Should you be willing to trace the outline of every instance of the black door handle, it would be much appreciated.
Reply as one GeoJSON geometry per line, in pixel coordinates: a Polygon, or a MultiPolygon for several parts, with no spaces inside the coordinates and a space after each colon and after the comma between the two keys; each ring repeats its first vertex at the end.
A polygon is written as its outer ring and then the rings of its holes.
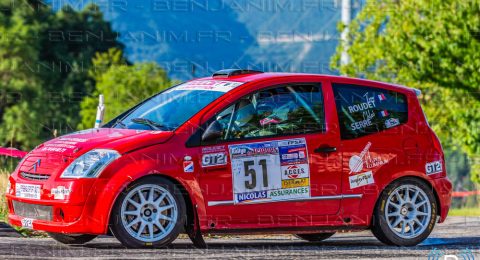
{"type": "Polygon", "coordinates": [[[322,146],[317,148],[313,151],[316,153],[330,153],[338,151],[336,147],[326,146],[322,146]]]}

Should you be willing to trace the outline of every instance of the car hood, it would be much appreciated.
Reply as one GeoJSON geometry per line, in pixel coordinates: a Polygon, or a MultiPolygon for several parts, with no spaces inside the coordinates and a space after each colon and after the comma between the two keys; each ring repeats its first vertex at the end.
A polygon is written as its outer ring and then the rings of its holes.
{"type": "Polygon", "coordinates": [[[170,131],[152,131],[127,129],[105,128],[100,128],[96,129],[90,129],[77,132],[59,137],[46,142],[42,144],[32,151],[31,154],[60,154],[69,157],[76,157],[90,150],[97,148],[102,148],[113,149],[122,154],[129,151],[152,145],[166,142],[174,133],[170,131]]]}

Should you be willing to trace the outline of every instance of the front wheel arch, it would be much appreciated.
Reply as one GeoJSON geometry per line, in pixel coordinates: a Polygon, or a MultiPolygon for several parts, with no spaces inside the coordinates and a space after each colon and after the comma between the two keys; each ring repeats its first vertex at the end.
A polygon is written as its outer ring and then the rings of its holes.
{"type": "MultiPolygon", "coordinates": [[[[183,232],[186,222],[187,208],[182,189],[175,183],[161,175],[148,175],[128,183],[119,193],[119,194],[113,202],[112,209],[109,216],[108,225],[111,232],[122,244],[129,248],[158,247],[162,247],[167,246],[176,239],[179,233],[183,232]],[[171,219],[178,221],[168,224],[162,228],[158,228],[159,221],[155,224],[152,220],[157,212],[163,212],[158,205],[152,204],[153,202],[149,200],[143,194],[143,201],[138,201],[138,195],[135,203],[133,196],[129,200],[127,196],[132,196],[131,192],[135,195],[138,189],[147,189],[147,196],[151,198],[154,187],[144,187],[144,186],[158,185],[158,191],[162,190],[171,195],[163,196],[158,195],[164,200],[175,202],[175,212],[170,212],[171,216],[165,215],[171,217],[167,221],[171,222],[171,219]],[[138,208],[140,207],[145,210],[141,218],[145,219],[153,215],[149,220],[150,224],[148,229],[151,234],[149,238],[134,238],[131,232],[131,227],[119,224],[123,215],[119,216],[118,212],[123,209],[125,203],[133,205],[138,208]],[[161,230],[167,234],[163,237],[161,233],[158,241],[153,241],[154,224],[157,225],[157,231],[161,230]],[[145,203],[150,206],[141,206],[141,203],[145,203]],[[169,230],[167,233],[165,230],[169,230]]],[[[146,225],[142,219],[142,223],[140,230],[147,229],[146,225]]],[[[132,222],[139,223],[139,221],[134,221],[141,216],[137,216],[132,222]]],[[[174,205],[168,203],[164,205],[174,205]]]]}
{"type": "Polygon", "coordinates": [[[174,184],[177,188],[181,190],[182,196],[185,202],[186,206],[186,215],[187,219],[186,220],[187,224],[190,223],[195,223],[194,212],[194,208],[191,196],[185,187],[181,182],[174,178],[168,175],[160,174],[151,174],[147,175],[144,175],[127,183],[124,184],[118,191],[110,206],[108,213],[107,230],[110,234],[111,232],[109,228],[113,207],[113,206],[117,201],[120,194],[128,187],[135,183],[147,178],[157,177],[158,178],[163,178],[168,180],[174,184]]]}

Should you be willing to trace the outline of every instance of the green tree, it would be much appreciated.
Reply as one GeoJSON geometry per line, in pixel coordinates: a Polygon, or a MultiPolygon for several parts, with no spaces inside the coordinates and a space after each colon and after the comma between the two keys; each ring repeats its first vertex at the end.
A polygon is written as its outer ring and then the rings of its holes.
{"type": "Polygon", "coordinates": [[[81,129],[90,128],[94,125],[98,101],[99,94],[104,94],[106,106],[105,118],[105,122],[113,118],[141,101],[166,88],[171,86],[176,83],[169,79],[165,71],[154,62],[129,64],[123,56],[123,51],[116,49],[111,49],[105,53],[98,53],[93,60],[94,65],[89,73],[96,83],[92,96],[87,97],[82,101],[80,113],[82,120],[78,128],[81,129]]]}
{"type": "MultiPolygon", "coordinates": [[[[404,0],[400,1],[384,0],[367,0],[364,7],[349,27],[348,40],[340,44],[332,61],[332,67],[339,69],[342,74],[397,83],[421,89],[423,93],[421,101],[431,125],[440,137],[444,146],[451,150],[460,149],[464,151],[473,159],[472,170],[472,179],[480,183],[480,33],[480,1],[476,0],[457,1],[453,0],[404,0]],[[346,49],[350,59],[349,64],[340,64],[340,54],[346,49]]],[[[343,31],[343,24],[338,28],[343,31]]]]}
{"type": "Polygon", "coordinates": [[[44,140],[53,136],[54,128],[61,133],[73,130],[79,122],[78,112],[80,108],[80,102],[86,94],[93,91],[94,81],[88,74],[93,56],[98,52],[104,52],[114,47],[122,50],[123,45],[116,40],[117,34],[111,29],[111,25],[103,19],[103,15],[95,5],[88,5],[84,10],[76,11],[67,6],[56,12],[43,1],[38,0],[20,1],[0,0],[0,107],[0,146],[9,145],[25,149],[29,149],[44,140]]]}

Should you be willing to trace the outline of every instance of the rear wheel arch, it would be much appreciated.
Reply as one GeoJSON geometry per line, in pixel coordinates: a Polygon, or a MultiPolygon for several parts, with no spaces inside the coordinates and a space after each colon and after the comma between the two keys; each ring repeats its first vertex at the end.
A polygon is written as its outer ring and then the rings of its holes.
{"type": "Polygon", "coordinates": [[[372,221],[370,222],[370,226],[373,225],[373,218],[375,209],[380,201],[382,193],[391,185],[395,182],[400,181],[403,179],[411,178],[416,179],[427,185],[434,195],[435,201],[438,206],[436,210],[437,211],[437,215],[440,215],[441,211],[441,206],[439,197],[436,190],[435,190],[430,182],[425,178],[421,177],[417,175],[403,175],[399,177],[392,180],[387,184],[380,190],[376,199],[374,207],[372,208],[372,212],[371,217],[372,215],[372,221]]]}
{"type": "Polygon", "coordinates": [[[441,208],[437,194],[429,180],[425,178],[413,175],[405,175],[391,181],[380,191],[372,212],[370,224],[370,228],[377,239],[388,245],[407,246],[414,246],[426,239],[433,230],[436,222],[438,222],[438,218],[441,208]],[[385,213],[393,208],[391,203],[403,205],[401,211],[405,210],[404,216],[398,215],[394,223],[390,221],[400,212],[400,208],[393,206],[397,208],[397,212],[385,213]],[[421,201],[417,202],[417,192],[412,201],[408,195],[404,202],[405,196],[402,192],[408,191],[410,185],[410,192],[416,189],[421,192],[419,196],[421,201]],[[394,198],[403,197],[400,203],[390,201],[391,196],[394,198]],[[422,193],[424,199],[429,199],[430,204],[426,204],[422,203],[422,193]],[[427,212],[432,212],[430,218],[422,217],[427,212]],[[383,214],[392,214],[386,219],[383,214]],[[400,189],[400,193],[393,193],[393,191],[400,189]],[[403,220],[403,227],[397,225],[402,223],[403,220]],[[403,236],[412,236],[405,239],[403,236]],[[415,218],[418,225],[413,221],[415,218]],[[420,206],[415,208],[416,204],[420,206]],[[399,230],[401,227],[401,235],[399,230]],[[415,230],[410,233],[412,229],[415,230]]]}

